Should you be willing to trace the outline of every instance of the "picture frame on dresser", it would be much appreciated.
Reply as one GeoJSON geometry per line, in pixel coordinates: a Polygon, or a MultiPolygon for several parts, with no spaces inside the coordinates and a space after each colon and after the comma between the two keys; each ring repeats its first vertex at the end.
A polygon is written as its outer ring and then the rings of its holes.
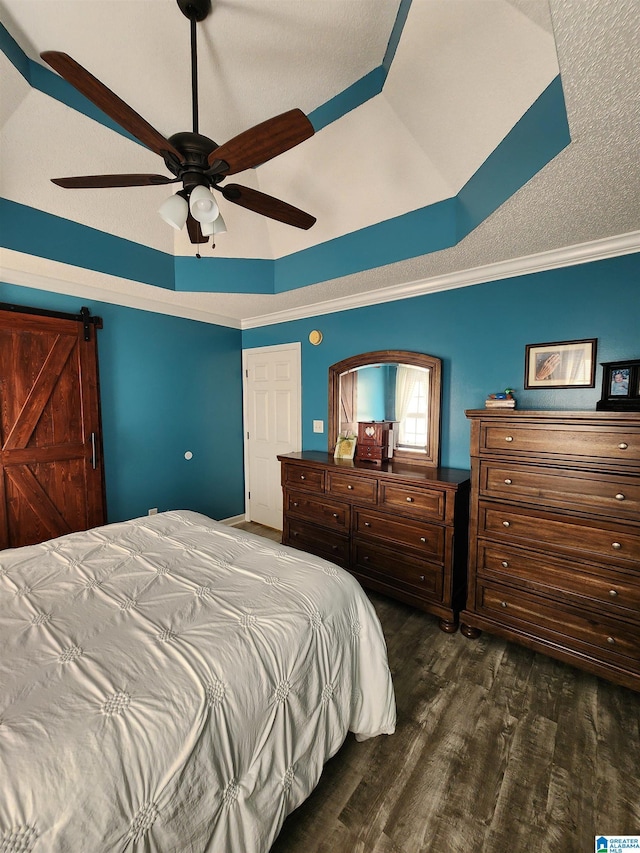
{"type": "Polygon", "coordinates": [[[640,411],[640,359],[633,359],[602,363],[603,372],[601,400],[596,405],[596,410],[623,411],[640,411]]]}
{"type": "Polygon", "coordinates": [[[525,366],[524,389],[591,387],[595,387],[595,361],[597,338],[571,341],[528,344],[525,348],[525,366]]]}
{"type": "Polygon", "coordinates": [[[354,458],[357,440],[357,436],[348,434],[349,435],[339,435],[336,444],[334,452],[334,458],[341,459],[351,460],[354,458]]]}

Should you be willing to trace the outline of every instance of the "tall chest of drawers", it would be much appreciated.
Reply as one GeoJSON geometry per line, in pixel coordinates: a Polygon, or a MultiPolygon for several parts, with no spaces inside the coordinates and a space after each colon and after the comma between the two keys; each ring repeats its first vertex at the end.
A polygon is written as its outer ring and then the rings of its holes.
{"type": "Polygon", "coordinates": [[[308,451],[280,456],[283,493],[283,543],[324,557],[347,569],[365,586],[411,604],[438,617],[442,630],[452,632],[457,629],[459,612],[465,600],[469,490],[469,471],[413,466],[390,461],[374,466],[370,463],[335,459],[327,453],[308,451]]]}
{"type": "Polygon", "coordinates": [[[467,607],[460,615],[462,632],[473,639],[484,629],[633,689],[640,690],[640,414],[607,412],[467,411],[471,424],[472,478],[469,569],[467,607]]]}

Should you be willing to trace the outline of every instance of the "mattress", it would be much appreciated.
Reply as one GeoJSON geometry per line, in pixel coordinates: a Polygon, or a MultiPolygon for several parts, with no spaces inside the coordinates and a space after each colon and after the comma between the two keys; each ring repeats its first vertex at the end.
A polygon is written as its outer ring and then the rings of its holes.
{"type": "Polygon", "coordinates": [[[383,635],[373,608],[354,578],[332,563],[240,531],[193,512],[169,512],[73,534],[37,545],[0,552],[0,850],[6,853],[113,853],[119,851],[166,853],[267,853],[285,818],[316,786],[325,761],[338,750],[350,730],[363,739],[395,731],[395,702],[383,635]]]}

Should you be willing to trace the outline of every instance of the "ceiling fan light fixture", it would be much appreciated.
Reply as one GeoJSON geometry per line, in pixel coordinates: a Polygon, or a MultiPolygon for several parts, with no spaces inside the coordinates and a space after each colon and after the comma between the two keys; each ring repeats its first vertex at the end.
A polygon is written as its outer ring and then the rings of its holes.
{"type": "Polygon", "coordinates": [[[197,185],[192,191],[190,196],[189,207],[192,215],[200,224],[214,222],[219,214],[219,209],[216,201],[213,195],[209,189],[202,185],[197,185]]]}
{"type": "Polygon", "coordinates": [[[213,225],[213,233],[214,235],[228,232],[227,231],[226,224],[221,213],[219,213],[218,217],[214,220],[213,225]]]}
{"type": "Polygon", "coordinates": [[[216,219],[211,222],[201,223],[201,229],[203,236],[214,236],[218,234],[225,233],[227,232],[226,224],[221,213],[220,213],[216,219]]]}
{"type": "Polygon", "coordinates": [[[165,200],[158,211],[162,219],[178,231],[182,229],[186,222],[189,211],[189,206],[185,198],[179,192],[165,200]]]}

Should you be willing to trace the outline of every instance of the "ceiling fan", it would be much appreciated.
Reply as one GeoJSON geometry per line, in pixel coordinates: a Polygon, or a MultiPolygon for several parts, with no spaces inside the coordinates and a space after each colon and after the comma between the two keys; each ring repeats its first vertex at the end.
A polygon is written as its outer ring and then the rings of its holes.
{"type": "Polygon", "coordinates": [[[212,190],[219,191],[226,200],[262,215],[301,229],[309,229],[316,221],[315,217],[285,202],[251,188],[235,184],[221,184],[228,176],[259,165],[296,146],[314,134],[313,125],[300,109],[293,109],[265,121],[241,133],[222,145],[199,133],[198,106],[196,24],[206,18],[211,10],[211,0],[177,0],[180,10],[190,20],[193,132],[177,132],[167,139],[114,93],[67,54],[54,51],[42,52],[41,57],[70,84],[144,145],[162,157],[167,168],[174,177],[152,174],[130,174],[83,176],[51,179],[62,188],[104,188],[159,185],[181,182],[183,188],[164,202],[159,211],[163,219],[179,230],[186,224],[191,242],[197,244],[208,242],[209,236],[227,230],[212,190]]]}

